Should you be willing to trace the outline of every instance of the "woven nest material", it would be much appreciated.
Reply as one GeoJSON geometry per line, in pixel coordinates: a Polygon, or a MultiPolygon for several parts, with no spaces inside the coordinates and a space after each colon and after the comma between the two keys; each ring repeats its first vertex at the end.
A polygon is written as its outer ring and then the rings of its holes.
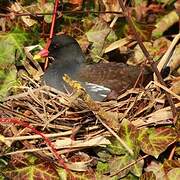
{"type": "MultiPolygon", "coordinates": [[[[79,88],[74,87],[76,89],[74,94],[66,94],[55,89],[45,86],[39,86],[35,88],[29,87],[21,87],[20,93],[12,96],[9,96],[0,107],[1,114],[1,118],[9,118],[16,117],[29,124],[43,133],[46,137],[50,138],[52,142],[61,154],[98,146],[103,147],[111,143],[108,139],[109,136],[116,136],[116,134],[122,121],[127,120],[137,127],[140,128],[144,126],[153,126],[165,124],[172,124],[172,118],[173,120],[171,109],[165,102],[165,96],[162,91],[158,88],[156,84],[151,83],[149,87],[145,89],[134,88],[127,91],[119,97],[117,101],[101,102],[94,102],[84,91],[79,94],[79,88]]],[[[14,154],[22,152],[43,152],[50,156],[52,156],[48,146],[42,141],[42,136],[34,134],[34,132],[24,127],[20,127],[16,123],[16,131],[12,130],[14,125],[10,124],[2,124],[0,128],[4,130],[4,143],[9,146],[15,141],[29,142],[27,143],[29,144],[13,152],[1,152],[1,154],[6,155],[14,154]]],[[[172,92],[174,99],[177,103],[175,104],[178,109],[180,105],[179,101],[180,97],[172,92]]]]}

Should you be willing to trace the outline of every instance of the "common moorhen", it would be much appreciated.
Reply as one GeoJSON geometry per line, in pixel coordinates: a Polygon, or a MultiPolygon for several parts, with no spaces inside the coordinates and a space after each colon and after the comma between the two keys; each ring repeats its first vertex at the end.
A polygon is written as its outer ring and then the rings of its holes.
{"type": "Polygon", "coordinates": [[[103,101],[109,93],[113,91],[118,95],[130,88],[132,88],[141,70],[139,67],[129,66],[123,63],[117,63],[113,62],[105,63],[101,63],[89,65],[85,64],[85,58],[79,45],[75,39],[70,36],[62,34],[64,35],[54,36],[51,43],[49,50],[49,57],[53,57],[54,61],[46,70],[43,76],[43,81],[47,85],[63,91],[66,89],[69,89],[67,84],[63,80],[62,78],[64,74],[68,74],[72,79],[81,82],[82,86],[86,89],[87,93],[95,100],[103,101]]]}

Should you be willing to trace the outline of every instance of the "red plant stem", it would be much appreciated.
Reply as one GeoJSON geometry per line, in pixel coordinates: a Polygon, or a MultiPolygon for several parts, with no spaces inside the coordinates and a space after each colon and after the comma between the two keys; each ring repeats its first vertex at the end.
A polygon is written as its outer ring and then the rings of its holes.
{"type": "Polygon", "coordinates": [[[46,144],[50,147],[50,149],[53,154],[57,159],[59,163],[68,173],[73,180],[74,178],[71,172],[68,168],[60,154],[59,155],[55,147],[48,137],[47,137],[41,132],[37,130],[33,127],[27,123],[20,119],[14,118],[0,118],[0,122],[3,123],[10,123],[17,124],[30,129],[35,133],[39,135],[44,139],[46,144]]]}
{"type": "Polygon", "coordinates": [[[52,39],[54,31],[54,27],[56,19],[57,13],[57,9],[59,4],[59,0],[55,0],[54,10],[53,11],[52,22],[50,32],[50,37],[48,38],[52,39]]]}
{"type": "Polygon", "coordinates": [[[56,19],[57,13],[57,9],[59,4],[59,0],[55,0],[55,3],[53,11],[52,21],[51,26],[49,39],[46,44],[45,49],[48,50],[49,46],[50,46],[52,37],[53,37],[54,31],[54,27],[56,19]]]}
{"type": "MultiPolygon", "coordinates": [[[[44,49],[48,51],[49,47],[51,43],[52,38],[54,33],[54,27],[56,20],[57,13],[57,9],[59,4],[59,0],[55,0],[55,3],[53,11],[52,21],[51,25],[50,34],[49,38],[44,49]]],[[[46,59],[45,62],[44,67],[44,71],[47,67],[48,63],[48,59],[46,59]]]]}

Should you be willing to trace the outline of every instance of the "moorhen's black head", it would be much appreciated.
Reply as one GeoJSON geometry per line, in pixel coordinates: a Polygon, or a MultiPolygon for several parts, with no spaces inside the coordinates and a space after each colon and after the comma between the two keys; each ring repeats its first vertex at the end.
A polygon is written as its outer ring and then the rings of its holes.
{"type": "Polygon", "coordinates": [[[62,62],[57,64],[61,65],[60,64],[64,67],[64,65],[68,66],[79,65],[83,63],[84,61],[84,56],[80,47],[76,40],[70,36],[63,34],[59,36],[54,36],[51,42],[49,49],[49,57],[53,57],[55,61],[55,62],[60,61],[62,62]]]}
{"type": "Polygon", "coordinates": [[[67,64],[71,66],[70,64],[79,64],[83,63],[85,58],[79,45],[75,39],[70,36],[63,34],[61,35],[55,35],[52,40],[49,49],[49,57],[53,57],[55,61],[57,61],[61,60],[61,63],[59,64],[67,64]],[[62,59],[63,56],[63,61],[62,59]]]}
{"type": "Polygon", "coordinates": [[[49,66],[45,72],[43,77],[43,81],[48,85],[60,90],[64,90],[64,82],[62,78],[64,74],[69,74],[72,78],[76,78],[74,76],[76,72],[78,70],[85,60],[84,56],[79,45],[75,39],[67,35],[62,35],[53,37],[51,44],[49,48],[49,57],[53,57],[53,63],[49,66]]]}
{"type": "Polygon", "coordinates": [[[82,83],[83,87],[85,87],[86,91],[91,95],[94,100],[103,100],[112,90],[119,94],[120,94],[129,88],[132,88],[140,72],[140,68],[131,66],[127,66],[126,64],[120,63],[113,63],[115,62],[107,63],[102,63],[91,65],[84,64],[85,58],[79,45],[75,39],[70,36],[66,35],[61,35],[59,36],[54,36],[52,40],[51,44],[49,48],[49,57],[53,57],[55,59],[49,67],[48,67],[43,76],[43,80],[46,84],[62,91],[69,88],[65,83],[62,78],[64,74],[68,74],[71,78],[78,81],[82,83]]]}

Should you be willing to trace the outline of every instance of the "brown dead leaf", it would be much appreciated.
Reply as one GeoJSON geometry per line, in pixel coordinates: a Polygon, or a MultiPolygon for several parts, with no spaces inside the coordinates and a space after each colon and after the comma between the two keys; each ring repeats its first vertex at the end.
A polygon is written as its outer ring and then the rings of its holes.
{"type": "MultiPolygon", "coordinates": [[[[10,9],[12,12],[23,13],[28,11],[26,10],[24,10],[24,9],[21,5],[20,3],[13,3],[10,9]]],[[[32,17],[28,16],[21,16],[22,21],[26,24],[26,26],[30,27],[34,25],[35,23],[36,25],[36,21],[30,18],[32,17]]]]}
{"type": "Polygon", "coordinates": [[[118,40],[109,45],[105,50],[105,53],[107,53],[116,49],[124,46],[130,42],[130,37],[125,37],[125,38],[118,40]]]}
{"type": "Polygon", "coordinates": [[[155,25],[156,27],[157,28],[153,30],[152,35],[154,37],[158,37],[162,36],[163,33],[170,27],[175,23],[178,22],[179,18],[178,13],[177,15],[176,11],[172,11],[165,16],[155,25]]]}
{"type": "Polygon", "coordinates": [[[83,2],[83,0],[69,0],[68,2],[71,4],[75,4],[81,6],[83,2]]]}
{"type": "Polygon", "coordinates": [[[171,88],[170,89],[171,91],[178,95],[180,95],[180,77],[177,77],[175,82],[173,84],[171,88]]]}
{"type": "MultiPolygon", "coordinates": [[[[117,0],[103,0],[103,3],[105,7],[105,11],[118,11],[119,13],[120,8],[119,1],[117,0]]],[[[113,13],[108,14],[110,13],[106,13],[102,15],[102,17],[106,22],[110,22],[112,19],[116,14],[111,14],[113,13]]]]}

